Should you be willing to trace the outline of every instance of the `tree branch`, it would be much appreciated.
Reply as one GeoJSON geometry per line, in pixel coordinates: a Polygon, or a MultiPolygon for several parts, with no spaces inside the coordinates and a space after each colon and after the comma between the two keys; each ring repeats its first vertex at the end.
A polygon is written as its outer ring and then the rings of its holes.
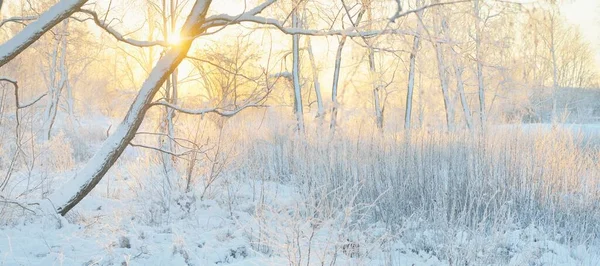
{"type": "MultiPolygon", "coordinates": [[[[243,22],[250,22],[260,24],[273,26],[282,32],[289,35],[329,36],[367,37],[373,37],[385,34],[397,34],[413,36],[417,36],[418,34],[412,31],[408,31],[397,29],[371,30],[362,32],[360,27],[351,27],[341,30],[319,30],[288,27],[284,26],[283,22],[275,19],[258,16],[249,12],[248,12],[238,16],[234,16],[223,14],[209,17],[206,22],[204,27],[208,29],[214,27],[235,24],[239,24],[243,22]]],[[[432,7],[468,2],[471,0],[461,0],[456,1],[430,4],[419,8],[406,11],[395,15],[394,19],[409,15],[410,14],[419,12],[432,7]]]]}
{"type": "Polygon", "coordinates": [[[37,19],[37,16],[27,16],[23,17],[13,17],[0,21],[0,27],[1,27],[5,24],[11,22],[17,23],[25,25],[23,22],[26,21],[31,21],[37,19]]]}
{"type": "Polygon", "coordinates": [[[87,0],[61,0],[50,8],[16,35],[1,45],[0,46],[0,67],[7,63],[15,57],[40,38],[45,33],[60,22],[68,17],[87,2],[87,0]]]}
{"type": "Polygon", "coordinates": [[[182,113],[193,115],[204,115],[208,113],[214,113],[224,117],[231,117],[238,113],[247,108],[262,107],[266,106],[259,104],[252,103],[254,104],[246,104],[239,107],[233,110],[227,111],[229,110],[225,110],[218,108],[194,109],[190,109],[181,107],[167,102],[163,100],[151,103],[150,106],[154,106],[158,105],[167,107],[173,109],[182,113]]]}
{"type": "Polygon", "coordinates": [[[134,46],[141,47],[162,46],[167,47],[172,45],[165,41],[144,41],[127,38],[122,34],[117,31],[107,24],[105,22],[101,21],[97,13],[91,10],[84,9],[80,9],[79,12],[84,13],[90,15],[97,26],[98,26],[111,35],[117,40],[134,46]]]}
{"type": "Polygon", "coordinates": [[[397,19],[410,14],[420,12],[433,7],[440,6],[455,4],[469,2],[471,2],[471,0],[462,0],[447,2],[441,2],[435,3],[428,5],[423,6],[419,8],[414,9],[403,12],[401,7],[400,0],[396,0],[398,7],[398,8],[395,15],[390,18],[390,21],[393,22],[397,19]]]}

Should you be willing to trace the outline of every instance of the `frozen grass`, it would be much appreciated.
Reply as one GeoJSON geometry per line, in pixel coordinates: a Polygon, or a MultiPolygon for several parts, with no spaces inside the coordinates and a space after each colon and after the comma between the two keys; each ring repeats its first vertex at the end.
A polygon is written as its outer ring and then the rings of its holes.
{"type": "Polygon", "coordinates": [[[571,247],[588,244],[597,245],[600,234],[600,164],[600,147],[585,137],[566,129],[555,128],[548,130],[523,130],[519,128],[489,130],[486,134],[463,132],[448,133],[422,130],[396,134],[385,134],[369,129],[352,132],[338,132],[333,138],[328,134],[316,134],[312,131],[304,138],[289,137],[289,133],[266,132],[257,140],[248,141],[242,167],[247,176],[262,176],[267,179],[298,187],[307,205],[312,204],[306,217],[331,219],[341,212],[353,209],[352,226],[364,227],[382,221],[393,235],[402,235],[407,241],[435,243],[422,245],[416,250],[425,250],[453,264],[509,262],[511,256],[509,251],[501,251],[501,237],[506,238],[505,232],[533,228],[546,233],[548,239],[571,247]],[[429,240],[423,240],[423,232],[429,232],[429,240]]]}
{"type": "MultiPolygon", "coordinates": [[[[284,118],[273,123],[243,115],[226,121],[181,121],[186,124],[177,135],[193,138],[207,152],[194,161],[190,192],[185,191],[189,157],[177,161],[178,175],[170,188],[165,180],[161,158],[155,151],[129,149],[89,197],[66,218],[74,225],[66,225],[47,217],[30,216],[30,212],[10,203],[1,204],[0,215],[4,227],[0,231],[5,237],[0,243],[0,265],[47,263],[69,265],[94,264],[165,265],[172,261],[190,265],[232,264],[239,265],[422,265],[594,265],[599,261],[600,209],[600,147],[593,136],[573,133],[569,128],[554,127],[539,129],[512,127],[494,127],[484,134],[465,132],[449,133],[425,130],[381,134],[369,125],[344,125],[354,131],[340,129],[332,136],[327,128],[311,128],[301,137],[284,118]]],[[[9,186],[13,192],[4,194],[17,200],[34,199],[58,186],[70,176],[70,169],[97,144],[84,141],[91,138],[99,142],[105,129],[99,125],[98,130],[60,133],[50,142],[36,146],[36,170],[28,172],[25,157],[21,158],[9,186]],[[32,193],[23,195],[25,181],[44,185],[32,193]]],[[[138,142],[154,143],[155,137],[142,135],[138,142]]],[[[3,155],[11,154],[15,146],[3,145],[3,155]]],[[[10,158],[2,157],[5,166],[10,158]]]]}

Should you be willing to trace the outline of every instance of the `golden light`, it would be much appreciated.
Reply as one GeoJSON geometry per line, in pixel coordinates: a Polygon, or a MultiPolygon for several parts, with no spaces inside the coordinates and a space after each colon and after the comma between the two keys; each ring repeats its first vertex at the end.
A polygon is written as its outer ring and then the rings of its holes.
{"type": "Polygon", "coordinates": [[[168,41],[169,44],[174,45],[178,45],[181,41],[181,39],[179,33],[174,33],[170,35],[167,41],[168,41]]]}

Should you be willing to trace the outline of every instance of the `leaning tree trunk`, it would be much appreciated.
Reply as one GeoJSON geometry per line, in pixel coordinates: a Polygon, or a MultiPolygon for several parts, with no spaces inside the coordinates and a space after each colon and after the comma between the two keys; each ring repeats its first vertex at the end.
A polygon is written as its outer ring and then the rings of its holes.
{"type": "Polygon", "coordinates": [[[0,67],[7,63],[15,57],[40,38],[45,33],[50,29],[68,17],[75,12],[85,4],[88,0],[62,0],[50,8],[45,12],[39,16],[37,20],[31,23],[15,36],[0,46],[0,67]]]}
{"type": "Polygon", "coordinates": [[[201,26],[204,22],[211,0],[196,1],[181,31],[182,41],[179,45],[173,47],[160,59],[143,84],[124,119],[113,134],[106,139],[100,149],[76,175],[73,179],[48,197],[54,208],[59,214],[64,215],[78,203],[94,188],[123,152],[135,135],[153,98],[165,81],[185,57],[192,43],[193,38],[202,32],[201,26]]]}

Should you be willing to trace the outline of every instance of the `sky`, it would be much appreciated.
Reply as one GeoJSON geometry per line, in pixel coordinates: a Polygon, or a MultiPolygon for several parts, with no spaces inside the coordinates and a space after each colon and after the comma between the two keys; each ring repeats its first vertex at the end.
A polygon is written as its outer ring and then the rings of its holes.
{"type": "Polygon", "coordinates": [[[600,0],[570,0],[561,4],[561,12],[571,24],[578,25],[584,36],[592,45],[592,47],[595,52],[595,57],[597,65],[600,69],[600,0]]]}

